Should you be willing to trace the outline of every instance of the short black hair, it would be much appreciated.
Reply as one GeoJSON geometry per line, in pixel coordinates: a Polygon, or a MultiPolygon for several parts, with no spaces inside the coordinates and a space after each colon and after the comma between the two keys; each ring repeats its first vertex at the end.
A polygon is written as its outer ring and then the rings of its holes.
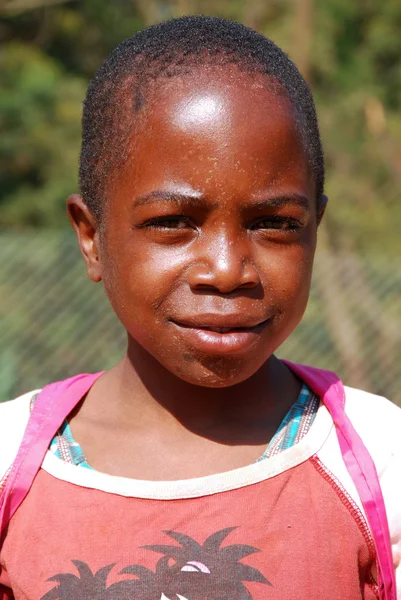
{"type": "Polygon", "coordinates": [[[308,85],[295,65],[284,52],[269,39],[255,31],[239,23],[220,18],[200,16],[186,16],[158,24],[141,31],[124,41],[111,53],[90,82],[83,108],[83,131],[79,173],[80,190],[87,205],[96,218],[100,219],[107,189],[107,182],[114,169],[118,168],[126,155],[131,128],[129,117],[134,118],[144,101],[144,85],[151,80],[187,73],[200,66],[221,64],[235,64],[245,72],[264,74],[287,95],[295,110],[315,181],[317,200],[322,196],[324,181],[324,161],[314,102],[308,85]]]}

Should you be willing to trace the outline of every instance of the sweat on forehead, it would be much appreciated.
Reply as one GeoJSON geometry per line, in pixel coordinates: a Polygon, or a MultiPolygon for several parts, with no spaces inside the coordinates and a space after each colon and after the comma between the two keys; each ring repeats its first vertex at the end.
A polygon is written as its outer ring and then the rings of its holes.
{"type": "Polygon", "coordinates": [[[79,175],[80,189],[86,203],[94,215],[100,219],[107,189],[107,183],[114,170],[119,169],[127,154],[127,148],[134,124],[146,99],[146,89],[159,79],[183,76],[209,66],[224,68],[224,65],[233,65],[250,75],[262,74],[268,77],[267,85],[288,96],[298,118],[316,186],[317,199],[323,193],[324,173],[323,155],[313,99],[308,86],[296,67],[286,54],[269,39],[238,23],[218,18],[190,16],[168,21],[139,32],[119,45],[109,56],[90,82],[83,110],[83,131],[79,175]]]}

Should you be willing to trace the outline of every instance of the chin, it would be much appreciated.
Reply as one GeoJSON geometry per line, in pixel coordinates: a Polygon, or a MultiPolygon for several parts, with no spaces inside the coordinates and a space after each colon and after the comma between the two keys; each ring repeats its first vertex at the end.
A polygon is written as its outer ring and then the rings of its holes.
{"type": "Polygon", "coordinates": [[[233,386],[239,384],[253,376],[267,360],[267,358],[261,362],[254,360],[250,365],[248,361],[241,360],[236,357],[207,357],[203,359],[192,357],[185,357],[187,364],[185,368],[179,369],[175,368],[172,372],[181,379],[193,385],[209,388],[223,388],[233,386]]]}

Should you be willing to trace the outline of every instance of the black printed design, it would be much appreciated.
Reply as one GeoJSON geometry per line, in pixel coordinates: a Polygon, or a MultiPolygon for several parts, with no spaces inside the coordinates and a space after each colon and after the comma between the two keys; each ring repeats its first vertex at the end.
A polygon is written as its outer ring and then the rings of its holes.
{"type": "Polygon", "coordinates": [[[64,573],[58,574],[48,579],[48,581],[55,581],[59,584],[42,597],[41,600],[82,600],[86,599],[101,600],[111,599],[113,597],[108,594],[106,584],[108,575],[114,565],[109,565],[104,567],[94,574],[86,563],[76,560],[71,560],[79,573],[79,577],[71,573],[64,573]]]}
{"type": "Polygon", "coordinates": [[[53,576],[48,581],[57,582],[57,586],[44,595],[40,600],[129,600],[248,600],[253,598],[243,582],[255,582],[270,586],[270,583],[258,569],[239,562],[246,557],[260,551],[255,547],[238,544],[221,547],[222,542],[236,528],[232,527],[215,532],[201,545],[192,538],[184,534],[172,531],[163,532],[180,545],[147,545],[142,548],[164,555],[157,561],[155,572],[139,564],[127,566],[118,573],[122,575],[131,575],[132,579],[124,579],[107,586],[108,576],[114,565],[108,565],[93,573],[87,564],[76,560],[72,561],[80,576],[70,573],[61,573],[53,576]]]}

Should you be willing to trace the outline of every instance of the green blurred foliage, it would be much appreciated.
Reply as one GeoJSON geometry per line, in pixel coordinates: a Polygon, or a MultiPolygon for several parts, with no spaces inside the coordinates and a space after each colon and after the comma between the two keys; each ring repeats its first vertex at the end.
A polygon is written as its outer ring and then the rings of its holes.
{"type": "Polygon", "coordinates": [[[0,178],[3,197],[1,203],[2,225],[30,225],[51,226],[65,223],[64,205],[66,196],[75,186],[75,176],[80,130],[80,115],[82,98],[85,92],[85,81],[77,76],[65,74],[62,65],[36,48],[32,48],[19,42],[11,42],[0,50],[1,85],[0,96],[1,127],[5,133],[0,138],[0,178]]]}
{"type": "Polygon", "coordinates": [[[400,205],[401,165],[401,3],[397,0],[354,0],[221,0],[217,3],[210,0],[86,0],[52,4],[22,0],[8,0],[8,4],[0,4],[0,128],[0,226],[17,228],[62,226],[66,224],[64,204],[67,194],[77,189],[76,175],[80,140],[80,120],[81,106],[88,81],[102,61],[117,43],[148,24],[185,13],[201,13],[237,19],[262,31],[283,47],[305,71],[311,83],[317,104],[326,154],[327,172],[327,192],[331,199],[327,220],[330,245],[337,249],[344,247],[359,251],[372,250],[382,253],[399,254],[401,249],[401,210],[400,205]]]}

